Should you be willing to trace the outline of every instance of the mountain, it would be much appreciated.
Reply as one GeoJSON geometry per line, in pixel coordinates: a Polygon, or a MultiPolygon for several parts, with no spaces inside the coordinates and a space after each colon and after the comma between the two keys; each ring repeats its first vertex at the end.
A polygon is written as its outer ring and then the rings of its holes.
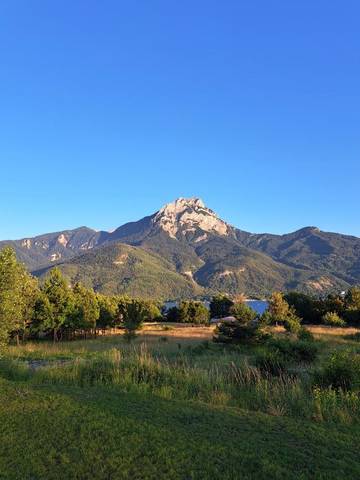
{"type": "Polygon", "coordinates": [[[360,282],[360,239],[356,237],[334,233],[324,232],[315,227],[307,227],[293,233],[282,235],[259,234],[257,235],[237,231],[237,238],[243,245],[271,256],[275,260],[291,267],[304,269],[310,271],[326,274],[330,274],[349,284],[355,284],[360,282]]]}
{"type": "MultiPolygon", "coordinates": [[[[76,256],[71,260],[60,264],[61,269],[66,277],[73,283],[80,281],[85,285],[107,294],[128,294],[136,297],[175,298],[196,296],[203,293],[202,288],[197,285],[189,278],[177,272],[172,264],[155,253],[148,252],[142,249],[120,243],[113,243],[76,256]]],[[[39,272],[42,276],[46,271],[39,272]]]]}
{"type": "Polygon", "coordinates": [[[240,230],[221,219],[198,198],[180,198],[163,207],[157,212],[138,221],[124,224],[112,232],[95,231],[86,227],[17,240],[0,242],[0,247],[10,244],[15,248],[19,258],[37,275],[42,276],[55,265],[59,266],[72,283],[79,280],[99,291],[110,293],[127,293],[138,296],[155,296],[163,298],[189,297],[219,291],[233,294],[243,292],[249,295],[266,295],[272,291],[296,289],[308,292],[322,293],[341,290],[360,282],[360,238],[321,231],[315,227],[307,227],[295,232],[283,235],[263,234],[254,234],[240,230]]]}
{"type": "Polygon", "coordinates": [[[61,260],[62,261],[73,257],[79,253],[94,248],[99,242],[104,233],[98,232],[86,227],[81,227],[73,230],[67,230],[53,233],[45,234],[31,238],[25,238],[20,240],[10,241],[0,241],[0,249],[6,245],[12,246],[15,250],[19,260],[26,264],[31,271],[48,266],[61,260]]]}

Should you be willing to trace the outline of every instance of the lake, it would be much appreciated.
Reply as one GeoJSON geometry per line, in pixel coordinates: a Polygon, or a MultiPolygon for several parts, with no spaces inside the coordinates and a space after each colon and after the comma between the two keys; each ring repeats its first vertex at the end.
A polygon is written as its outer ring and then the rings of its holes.
{"type": "MultiPolygon", "coordinates": [[[[245,303],[259,314],[263,314],[266,309],[268,305],[268,301],[260,300],[250,299],[245,301],[245,303]]],[[[178,305],[179,302],[171,301],[167,301],[169,302],[165,302],[164,306],[166,311],[171,308],[178,305]]],[[[203,303],[208,309],[211,303],[208,301],[203,301],[203,303]]]]}
{"type": "Polygon", "coordinates": [[[246,304],[258,313],[261,314],[266,310],[268,306],[268,302],[263,300],[254,300],[250,299],[245,302],[246,304]]]}

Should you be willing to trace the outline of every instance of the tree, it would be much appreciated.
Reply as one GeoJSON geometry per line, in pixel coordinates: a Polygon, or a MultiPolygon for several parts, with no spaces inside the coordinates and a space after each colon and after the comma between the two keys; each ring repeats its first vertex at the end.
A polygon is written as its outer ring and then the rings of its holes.
{"type": "Polygon", "coordinates": [[[35,302],[32,314],[31,325],[30,329],[32,333],[37,335],[49,329],[49,325],[53,325],[53,310],[49,300],[45,293],[41,291],[35,302]]]}
{"type": "Polygon", "coordinates": [[[97,294],[97,300],[99,307],[99,317],[97,322],[97,326],[104,331],[105,329],[113,327],[116,325],[118,318],[118,300],[116,297],[97,294]]]}
{"type": "Polygon", "coordinates": [[[321,315],[319,311],[318,305],[318,301],[316,299],[309,295],[299,292],[292,291],[284,295],[284,299],[300,318],[302,318],[304,323],[310,324],[319,323],[321,322],[321,315]]]}
{"type": "Polygon", "coordinates": [[[151,300],[144,300],[143,302],[145,307],[147,310],[147,317],[146,321],[151,322],[158,321],[162,319],[162,317],[160,309],[156,302],[151,300]]]}
{"type": "Polygon", "coordinates": [[[351,287],[345,296],[345,310],[344,315],[349,322],[358,326],[360,322],[360,287],[351,287]]]}
{"type": "Polygon", "coordinates": [[[11,334],[15,335],[19,342],[19,334],[22,333],[24,338],[26,329],[29,327],[32,315],[32,309],[38,292],[37,285],[37,281],[28,273],[23,265],[17,261],[16,255],[14,249],[10,247],[6,247],[0,253],[0,343],[7,343],[11,334]]]}
{"type": "Polygon", "coordinates": [[[301,319],[297,316],[294,308],[291,308],[284,298],[282,292],[275,292],[271,295],[267,312],[268,312],[268,318],[270,319],[271,323],[283,325],[285,329],[289,332],[294,333],[298,333],[301,328],[301,319]]]}
{"type": "Polygon", "coordinates": [[[132,299],[126,295],[117,298],[117,306],[118,316],[119,326],[122,322],[123,324],[124,319],[128,306],[132,301],[132,299]]]}
{"type": "Polygon", "coordinates": [[[14,250],[10,247],[5,247],[0,253],[0,344],[4,344],[8,342],[10,336],[10,332],[14,330],[16,325],[17,320],[21,317],[21,307],[19,283],[19,269],[14,250]]]}
{"type": "Polygon", "coordinates": [[[40,294],[38,280],[32,276],[23,268],[22,268],[20,272],[19,285],[20,289],[21,301],[21,315],[17,322],[15,334],[18,342],[21,335],[22,341],[24,341],[28,332],[29,332],[31,328],[31,324],[33,316],[34,308],[36,301],[40,294]]]}
{"type": "Polygon", "coordinates": [[[360,310],[360,287],[358,286],[354,286],[356,287],[351,287],[347,292],[345,296],[345,304],[347,309],[349,309],[360,310]]]}
{"type": "Polygon", "coordinates": [[[203,303],[199,302],[191,301],[188,309],[189,317],[191,323],[200,325],[200,324],[204,325],[208,325],[210,317],[209,311],[205,306],[203,303]]]}
{"type": "Polygon", "coordinates": [[[289,305],[284,298],[282,292],[274,292],[271,296],[269,301],[268,310],[271,316],[274,323],[283,323],[284,319],[289,315],[290,309],[289,305]]]}
{"type": "Polygon", "coordinates": [[[225,320],[218,325],[215,331],[214,341],[222,343],[252,343],[262,341],[265,337],[263,329],[264,326],[260,320],[256,312],[244,303],[236,303],[231,308],[229,313],[236,319],[234,320],[225,320]]]}
{"type": "Polygon", "coordinates": [[[180,314],[179,309],[177,306],[173,306],[168,310],[166,314],[166,318],[168,322],[179,322],[180,320],[180,314]]]}
{"type": "Polygon", "coordinates": [[[47,296],[51,309],[51,315],[47,320],[44,326],[47,329],[52,330],[53,334],[53,340],[55,343],[58,339],[58,334],[61,329],[68,320],[72,312],[72,298],[71,291],[62,275],[61,271],[57,268],[53,268],[44,283],[43,290],[44,294],[47,296]]]}
{"type": "Polygon", "coordinates": [[[140,329],[147,318],[148,314],[146,307],[142,301],[136,300],[135,299],[128,302],[124,311],[123,322],[125,329],[125,338],[129,340],[133,339],[136,335],[136,331],[140,329]]]}
{"type": "Polygon", "coordinates": [[[229,311],[233,304],[233,302],[230,298],[225,295],[220,294],[218,295],[213,296],[210,305],[210,314],[212,318],[221,318],[229,316],[229,311]]]}
{"type": "Polygon", "coordinates": [[[235,317],[238,320],[244,323],[248,323],[256,319],[257,317],[257,313],[251,308],[244,303],[240,302],[239,302],[237,303],[236,303],[231,307],[229,312],[231,316],[235,317]]]}
{"type": "Polygon", "coordinates": [[[96,331],[96,323],[100,314],[100,310],[96,295],[92,289],[87,289],[80,283],[76,283],[73,289],[74,303],[71,316],[74,323],[69,325],[74,329],[81,329],[85,331],[92,330],[96,331]]]}
{"type": "Polygon", "coordinates": [[[178,311],[178,317],[177,321],[183,323],[202,324],[207,325],[209,322],[209,312],[207,308],[201,302],[195,301],[182,301],[179,306],[178,311]]]}

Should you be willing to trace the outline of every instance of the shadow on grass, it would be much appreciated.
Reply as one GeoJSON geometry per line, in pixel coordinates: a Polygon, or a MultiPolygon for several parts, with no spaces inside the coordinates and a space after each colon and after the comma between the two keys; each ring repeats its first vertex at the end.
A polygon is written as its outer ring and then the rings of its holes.
{"type": "Polygon", "coordinates": [[[94,479],[259,479],[358,478],[360,473],[357,448],[360,432],[353,427],[321,425],[309,422],[271,416],[264,414],[162,399],[149,394],[125,393],[106,387],[87,388],[56,386],[31,386],[18,382],[7,382],[2,380],[0,392],[0,478],[49,480],[94,479]]]}

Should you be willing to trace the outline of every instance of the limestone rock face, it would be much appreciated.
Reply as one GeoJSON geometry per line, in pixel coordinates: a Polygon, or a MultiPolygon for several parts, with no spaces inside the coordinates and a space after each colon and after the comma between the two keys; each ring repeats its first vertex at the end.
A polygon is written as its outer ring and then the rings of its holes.
{"type": "Polygon", "coordinates": [[[185,235],[188,233],[195,233],[200,230],[201,237],[205,240],[204,232],[209,232],[224,236],[229,234],[231,227],[217,216],[213,211],[206,207],[201,199],[197,198],[180,198],[175,201],[166,205],[160,209],[153,219],[153,224],[168,233],[172,237],[177,239],[179,235],[185,235]]]}

